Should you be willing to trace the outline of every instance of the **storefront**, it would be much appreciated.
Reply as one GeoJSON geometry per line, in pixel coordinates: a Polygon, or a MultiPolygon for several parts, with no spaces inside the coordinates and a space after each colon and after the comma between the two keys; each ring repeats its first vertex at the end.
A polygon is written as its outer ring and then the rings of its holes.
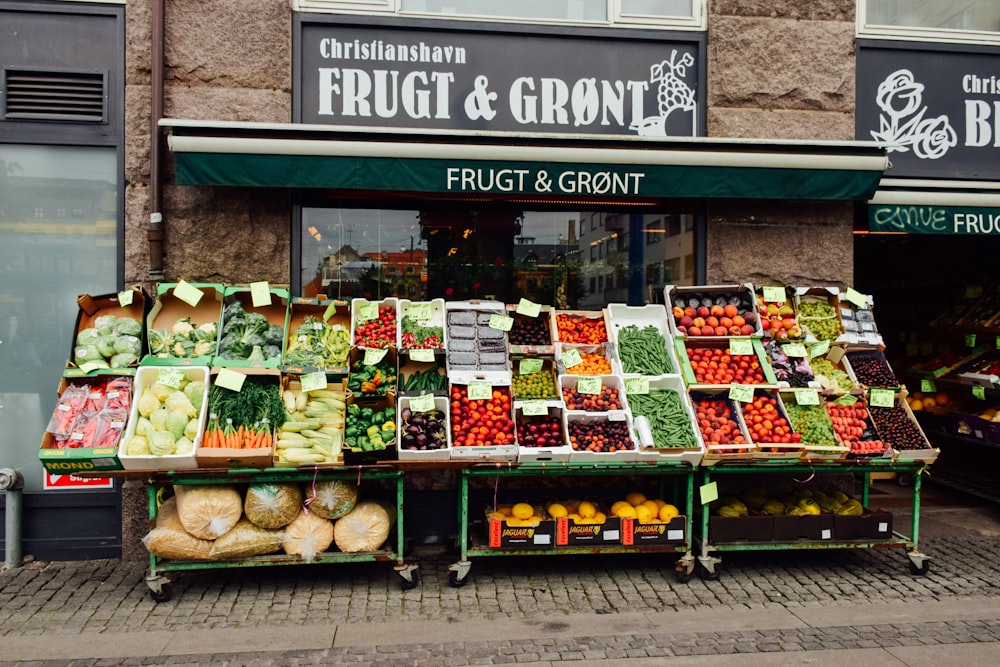
{"type": "Polygon", "coordinates": [[[857,137],[890,143],[890,165],[876,193],[859,216],[855,240],[857,285],[873,294],[893,365],[924,402],[918,414],[929,436],[943,448],[935,472],[935,479],[995,500],[995,475],[981,472],[995,467],[995,440],[988,427],[992,408],[999,400],[989,368],[996,355],[1000,308],[994,297],[1000,272],[1000,163],[997,159],[1000,142],[1000,87],[996,73],[1000,56],[994,37],[992,45],[910,41],[859,40],[857,137]],[[985,414],[985,427],[969,428],[968,423],[985,414]]]}
{"type": "MultiPolygon", "coordinates": [[[[305,11],[326,3],[298,3],[294,12],[283,2],[260,2],[247,10],[257,21],[254,35],[246,35],[221,11],[151,3],[151,20],[137,8],[119,45],[144,43],[127,60],[125,187],[119,188],[124,246],[122,284],[88,291],[182,279],[287,285],[293,294],[458,299],[491,298],[515,304],[521,296],[566,308],[594,308],[612,302],[636,304],[662,301],[664,285],[759,281],[851,284],[854,268],[849,246],[855,206],[872,199],[888,162],[880,142],[838,131],[838,124],[776,120],[773,112],[789,94],[780,76],[754,81],[739,50],[773,37],[775,59],[783,48],[820,48],[811,60],[832,61],[836,74],[803,72],[799,53],[789,59],[797,88],[835,89],[854,72],[843,24],[818,15],[812,22],[708,15],[698,2],[690,18],[716,21],[720,42],[710,50],[704,21],[595,22],[567,20],[526,27],[525,23],[305,11]],[[730,91],[728,104],[709,97],[711,81],[730,91]],[[837,27],[840,43],[814,38],[837,27]],[[146,133],[151,104],[155,129],[146,133]],[[154,76],[142,75],[147,58],[154,76]]],[[[842,119],[843,108],[805,100],[792,112],[842,119]]]]}

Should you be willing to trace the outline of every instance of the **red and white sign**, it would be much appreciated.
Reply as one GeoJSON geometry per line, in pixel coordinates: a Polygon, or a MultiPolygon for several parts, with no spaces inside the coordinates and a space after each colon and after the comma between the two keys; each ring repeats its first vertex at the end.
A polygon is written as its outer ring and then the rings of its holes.
{"type": "Polygon", "coordinates": [[[70,489],[110,489],[114,488],[114,483],[112,478],[101,478],[81,477],[68,474],[66,475],[54,474],[47,471],[43,471],[44,476],[43,481],[43,488],[46,490],[55,489],[59,490],[70,489]]]}

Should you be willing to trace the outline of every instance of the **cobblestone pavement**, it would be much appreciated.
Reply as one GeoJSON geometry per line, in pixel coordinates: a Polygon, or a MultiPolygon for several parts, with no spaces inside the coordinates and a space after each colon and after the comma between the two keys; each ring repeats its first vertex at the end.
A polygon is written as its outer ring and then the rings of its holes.
{"type": "MultiPolygon", "coordinates": [[[[643,658],[655,665],[669,658],[686,664],[754,664],[772,654],[785,655],[785,664],[850,664],[860,660],[899,664],[931,664],[899,658],[907,651],[940,649],[939,664],[987,664],[951,653],[962,648],[1000,657],[1000,520],[994,507],[971,512],[927,507],[920,550],[932,559],[927,574],[914,577],[903,549],[724,552],[719,580],[677,582],[672,569],[678,555],[635,554],[615,556],[474,558],[465,587],[450,587],[447,570],[458,554],[421,548],[407,560],[419,564],[420,583],[404,592],[390,564],[376,562],[167,572],[173,583],[173,599],[158,605],[151,600],[145,582],[146,564],[107,560],[76,562],[34,562],[0,574],[0,665],[129,665],[154,664],[278,665],[349,664],[406,665],[552,664],[613,665],[626,658],[643,658]],[[207,650],[169,651],[170,641],[207,630],[207,650]],[[919,602],[960,611],[951,615],[906,610],[919,602]],[[312,638],[314,628],[325,635],[320,642],[289,643],[289,636],[312,638]],[[101,652],[108,641],[133,645],[132,651],[101,652]],[[63,647],[44,660],[26,661],[54,647],[63,647]],[[693,613],[698,623],[681,623],[693,613]],[[733,662],[742,656],[755,662],[733,662]]],[[[896,519],[905,526],[905,510],[896,519]]]]}

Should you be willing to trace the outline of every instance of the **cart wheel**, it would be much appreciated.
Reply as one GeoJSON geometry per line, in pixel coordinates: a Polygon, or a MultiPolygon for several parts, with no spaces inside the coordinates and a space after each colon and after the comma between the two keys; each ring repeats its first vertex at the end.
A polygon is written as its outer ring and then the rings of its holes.
{"type": "Polygon", "coordinates": [[[913,475],[909,473],[897,473],[896,480],[898,485],[904,487],[908,487],[912,485],[913,481],[913,475]]]}
{"type": "Polygon", "coordinates": [[[449,585],[454,588],[461,588],[467,583],[468,579],[467,575],[460,578],[458,572],[452,571],[449,574],[449,585]]]}
{"type": "Polygon", "coordinates": [[[419,570],[414,569],[407,578],[401,575],[401,589],[405,591],[414,589],[420,583],[420,577],[419,570]]]}
{"type": "Polygon", "coordinates": [[[909,569],[911,574],[916,575],[925,575],[929,570],[930,560],[925,559],[920,562],[919,566],[912,560],[909,561],[909,569]]]}
{"type": "Polygon", "coordinates": [[[702,580],[709,581],[715,581],[719,579],[720,575],[717,563],[711,570],[703,564],[699,564],[699,575],[702,580]]]}
{"type": "Polygon", "coordinates": [[[158,590],[150,589],[149,593],[152,600],[157,603],[161,603],[166,602],[172,599],[172,584],[168,583],[165,583],[160,585],[158,590]]]}
{"type": "Polygon", "coordinates": [[[685,568],[682,569],[676,569],[675,572],[676,581],[679,583],[688,583],[692,573],[685,568]]]}

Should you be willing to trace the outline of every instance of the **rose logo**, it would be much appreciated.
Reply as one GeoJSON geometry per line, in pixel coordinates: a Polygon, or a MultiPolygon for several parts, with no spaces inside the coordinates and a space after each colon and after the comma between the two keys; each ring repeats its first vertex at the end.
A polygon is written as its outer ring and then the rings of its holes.
{"type": "Polygon", "coordinates": [[[924,86],[914,80],[912,72],[906,69],[900,69],[888,76],[878,87],[876,103],[882,112],[879,121],[880,129],[870,133],[875,140],[889,143],[888,151],[906,152],[912,148],[917,157],[923,159],[937,159],[945,155],[948,149],[957,145],[957,136],[947,117],[943,115],[930,119],[924,119],[928,107],[921,107],[924,86]]]}

